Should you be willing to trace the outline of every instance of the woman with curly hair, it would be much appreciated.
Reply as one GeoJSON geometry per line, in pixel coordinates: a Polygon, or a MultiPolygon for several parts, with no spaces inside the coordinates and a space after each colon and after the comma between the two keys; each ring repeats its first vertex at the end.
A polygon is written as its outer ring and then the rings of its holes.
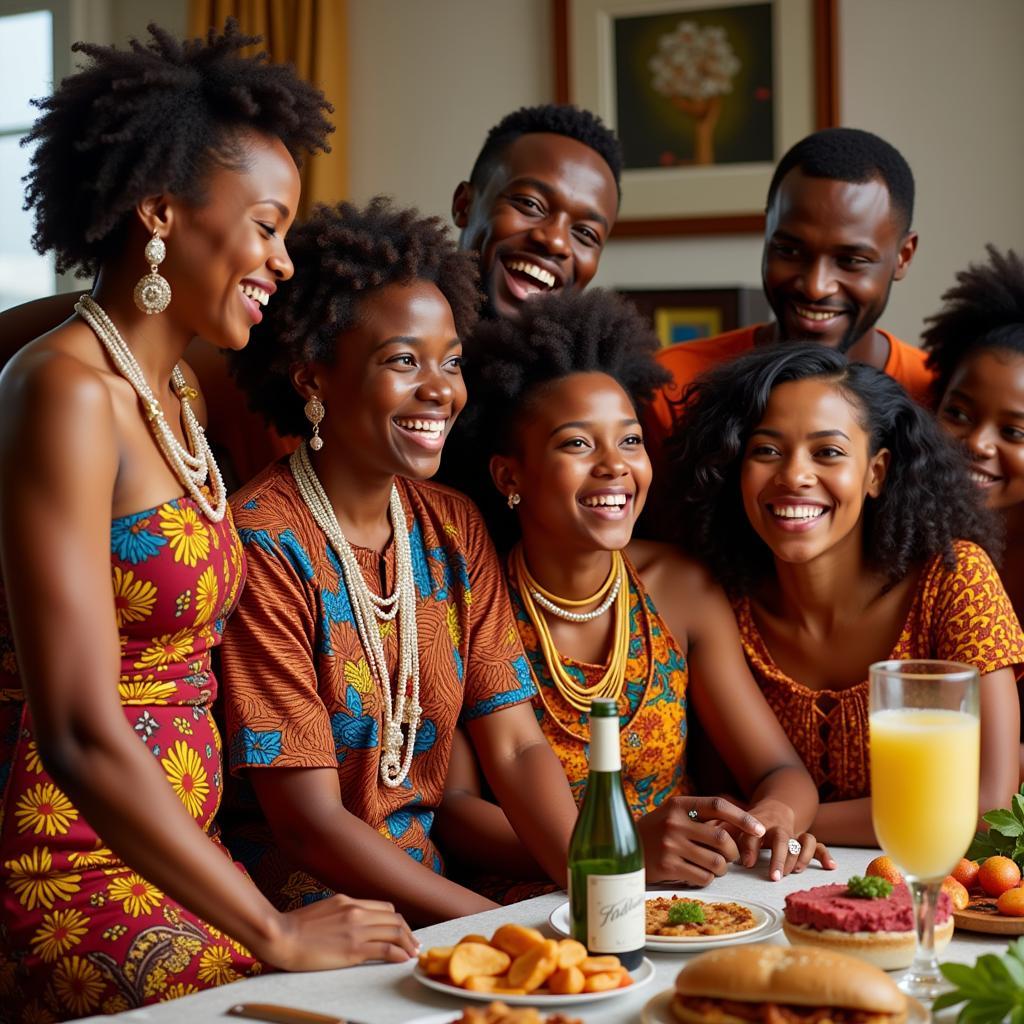
{"type": "Polygon", "coordinates": [[[674,479],[680,538],[702,557],[731,594],[748,663],[768,701],[817,784],[821,804],[813,829],[824,841],[853,845],[876,845],[869,811],[867,666],[883,659],[941,658],[972,664],[981,672],[981,811],[1005,805],[1015,788],[1019,710],[1013,684],[1013,667],[1024,661],[1024,637],[989,556],[999,529],[977,501],[963,460],[932,419],[887,374],[816,344],[789,344],[748,354],[694,384],[687,412],[675,436],[674,479]]]}
{"type": "Polygon", "coordinates": [[[562,886],[575,808],[561,769],[539,730],[529,702],[534,692],[493,547],[477,510],[466,497],[427,481],[436,473],[447,434],[466,402],[460,339],[476,319],[476,272],[472,254],[457,252],[440,221],[376,198],[363,210],[350,204],[320,208],[289,240],[296,276],[281,287],[250,348],[234,357],[237,376],[252,403],[282,434],[308,437],[291,458],[269,466],[232,501],[248,556],[248,581],[223,645],[224,693],[232,770],[255,792],[227,825],[260,887],[282,908],[317,901],[337,889],[386,898],[417,924],[448,919],[492,908],[491,902],[445,878],[431,828],[442,797],[456,722],[464,722],[495,793],[539,865],[562,886]]]}
{"type": "Polygon", "coordinates": [[[26,194],[36,216],[35,246],[55,253],[58,268],[97,276],[73,318],[19,351],[0,379],[0,555],[2,562],[0,761],[3,1000],[9,1020],[61,1019],[163,1000],[257,973],[264,963],[287,969],[333,968],[375,957],[405,959],[415,947],[410,932],[391,908],[340,899],[290,915],[280,914],[226,855],[212,823],[221,791],[220,741],[210,711],[217,687],[209,662],[244,579],[244,560],[217,468],[203,434],[204,405],[181,354],[196,333],[225,349],[241,349],[277,287],[293,273],[283,242],[299,198],[298,156],[325,146],[327,101],[291,71],[239,53],[254,41],[229,24],[224,33],[181,44],[153,25],[148,45],[133,40],[130,50],[75,44],[91,61],[39,104],[43,112],[28,137],[36,143],[26,194]]]}
{"type": "MultiPolygon", "coordinates": [[[[483,322],[467,343],[467,383],[473,397],[470,411],[458,429],[460,449],[475,456],[477,489],[490,526],[507,551],[506,569],[518,628],[538,687],[533,706],[548,742],[558,755],[578,801],[587,782],[588,702],[597,695],[617,699],[623,724],[623,783],[643,839],[648,879],[706,885],[736,860],[752,867],[762,846],[770,850],[770,878],[805,868],[815,854],[832,863],[806,831],[817,805],[813,784],[747,671],[728,600],[701,567],[668,545],[631,539],[633,527],[647,497],[652,474],[637,416],[664,377],[652,358],[658,343],[634,309],[610,292],[592,291],[535,300],[525,306],[518,321],[483,322]],[[747,810],[722,800],[690,796],[687,759],[687,704],[695,708],[750,799],[747,810]]],[[[495,847],[514,847],[515,839],[495,809],[482,807],[471,761],[462,750],[450,776],[443,829],[449,837],[486,829],[492,834],[471,844],[479,871],[496,862],[495,847]]]]}

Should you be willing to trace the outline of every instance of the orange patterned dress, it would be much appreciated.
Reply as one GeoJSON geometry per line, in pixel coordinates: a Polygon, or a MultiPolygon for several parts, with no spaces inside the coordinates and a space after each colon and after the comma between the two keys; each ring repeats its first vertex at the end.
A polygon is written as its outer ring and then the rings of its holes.
{"type": "MultiPolygon", "coordinates": [[[[222,678],[231,767],[234,773],[282,768],[336,768],[344,806],[419,862],[440,873],[444,866],[430,834],[434,816],[443,796],[455,725],[532,698],[534,689],[513,620],[499,562],[478,511],[469,499],[437,484],[397,480],[409,535],[417,602],[422,717],[409,776],[400,788],[385,788],[379,774],[384,707],[359,637],[338,559],[301,498],[286,460],[269,467],[234,497],[233,508],[247,553],[248,582],[222,646],[222,678]]],[[[237,784],[223,825],[230,844],[268,897],[285,910],[328,896],[331,890],[285,859],[244,777],[237,784]]],[[[383,552],[352,546],[366,582],[377,594],[394,589],[394,544],[383,552]]],[[[385,652],[392,676],[398,660],[395,623],[384,624],[385,652]]]]}
{"type": "MultiPolygon", "coordinates": [[[[630,638],[625,685],[619,699],[623,786],[634,817],[647,814],[668,797],[689,792],[686,773],[686,701],[688,674],[686,658],[658,613],[631,563],[625,558],[630,590],[630,638]]],[[[517,625],[538,689],[533,705],[543,732],[562,763],[577,804],[582,800],[588,773],[588,746],[589,730],[587,714],[577,711],[565,701],[550,678],[535,630],[523,608],[509,572],[510,586],[517,625]]],[[[583,685],[593,685],[603,676],[607,665],[593,665],[562,656],[562,664],[583,685]]]]}
{"type": "MultiPolygon", "coordinates": [[[[974,665],[983,674],[1024,665],[1024,635],[997,573],[985,551],[971,542],[959,541],[954,544],[956,567],[950,570],[937,555],[923,571],[908,614],[890,658],[896,660],[937,658],[974,665]]],[[[789,678],[775,663],[754,621],[749,597],[733,602],[745,653],[753,675],[816,784],[822,803],[859,798],[870,795],[868,748],[868,684],[866,680],[844,690],[812,690],[789,678]]]]}
{"type": "MultiPolygon", "coordinates": [[[[3,928],[0,932],[0,1021],[20,1022],[62,1020],[98,1012],[111,1013],[184,995],[260,972],[261,966],[246,950],[189,912],[131,869],[112,852],[46,772],[38,756],[33,724],[20,682],[4,597],[0,592],[0,884],[3,928]]],[[[191,498],[183,497],[146,511],[117,518],[111,524],[112,589],[121,641],[121,673],[116,684],[126,718],[196,822],[218,843],[214,820],[222,791],[221,744],[210,710],[218,686],[209,663],[245,577],[244,558],[229,515],[219,525],[206,520],[191,498]]]]}

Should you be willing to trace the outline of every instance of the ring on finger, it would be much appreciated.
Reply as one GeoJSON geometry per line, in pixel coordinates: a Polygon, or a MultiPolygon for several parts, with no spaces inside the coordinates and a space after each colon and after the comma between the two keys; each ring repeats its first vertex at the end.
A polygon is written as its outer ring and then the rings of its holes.
{"type": "Polygon", "coordinates": [[[699,816],[698,812],[696,808],[691,808],[687,813],[689,818],[692,820],[697,821],[699,820],[699,816]]]}
{"type": "Polygon", "coordinates": [[[799,840],[795,838],[790,838],[787,844],[788,853],[797,857],[802,851],[803,847],[799,840]]]}

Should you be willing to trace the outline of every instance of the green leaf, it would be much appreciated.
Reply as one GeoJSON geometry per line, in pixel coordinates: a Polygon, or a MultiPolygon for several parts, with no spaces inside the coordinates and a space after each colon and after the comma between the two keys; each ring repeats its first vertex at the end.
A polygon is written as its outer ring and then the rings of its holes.
{"type": "Polygon", "coordinates": [[[1010,1020],[1010,1024],[1024,1024],[1024,1007],[1018,1005],[1011,1011],[1010,1020]]]}
{"type": "Polygon", "coordinates": [[[1008,955],[1024,963],[1024,936],[1010,943],[1008,950],[1008,955]]]}
{"type": "MultiPolygon", "coordinates": [[[[1024,834],[1024,823],[1017,818],[1014,812],[1004,809],[998,809],[986,813],[983,818],[991,827],[1002,835],[1008,837],[1015,837],[1024,834]]],[[[1023,800],[1019,795],[1014,795],[1014,801],[1023,800]]]]}
{"type": "Polygon", "coordinates": [[[940,965],[941,972],[947,979],[959,989],[968,994],[974,993],[983,995],[988,992],[988,987],[984,979],[975,968],[965,964],[953,963],[945,963],[940,965]]]}
{"type": "Polygon", "coordinates": [[[997,839],[1001,839],[997,833],[978,832],[966,854],[968,859],[978,861],[1001,852],[1001,846],[997,845],[997,839]]]}
{"type": "Polygon", "coordinates": [[[1011,810],[1016,820],[1024,827],[1024,796],[1017,792],[1011,799],[1011,810]]]}
{"type": "Polygon", "coordinates": [[[1014,985],[1021,990],[1021,994],[1024,995],[1024,963],[1017,956],[1013,955],[1013,948],[1011,947],[1010,953],[1001,959],[1014,985]]]}
{"type": "MultiPolygon", "coordinates": [[[[967,996],[958,990],[945,992],[938,996],[933,1005],[933,1009],[936,1011],[955,1005],[966,1000],[967,996]]],[[[943,969],[949,965],[942,965],[943,969]]]]}

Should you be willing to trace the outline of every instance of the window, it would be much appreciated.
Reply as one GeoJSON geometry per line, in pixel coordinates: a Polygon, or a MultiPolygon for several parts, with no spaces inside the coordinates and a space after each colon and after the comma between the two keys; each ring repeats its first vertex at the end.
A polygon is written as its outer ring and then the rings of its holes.
{"type": "Polygon", "coordinates": [[[57,286],[52,256],[40,256],[32,247],[33,215],[24,209],[24,188],[22,179],[29,169],[33,147],[22,147],[19,143],[39,113],[29,100],[50,94],[53,84],[56,43],[59,36],[63,54],[67,52],[65,19],[54,5],[37,4],[28,5],[4,4],[0,9],[0,225],[0,310],[31,299],[52,294],[57,286]]]}

